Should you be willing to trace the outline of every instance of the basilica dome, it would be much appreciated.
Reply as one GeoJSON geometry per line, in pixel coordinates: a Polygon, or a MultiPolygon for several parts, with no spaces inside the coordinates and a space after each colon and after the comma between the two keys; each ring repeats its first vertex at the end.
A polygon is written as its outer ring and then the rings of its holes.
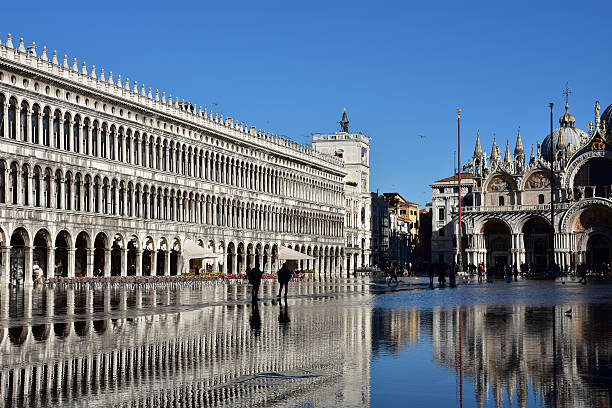
{"type": "Polygon", "coordinates": [[[606,122],[607,128],[608,129],[612,129],[612,105],[611,103],[604,111],[600,118],[601,122],[606,122]]]}
{"type": "MultiPolygon", "coordinates": [[[[570,150],[575,150],[584,144],[589,140],[589,135],[581,129],[575,127],[575,118],[569,111],[569,107],[566,100],[565,111],[563,116],[559,119],[560,127],[554,130],[553,131],[552,138],[555,150],[571,146],[570,150]]],[[[544,140],[541,147],[541,155],[550,162],[551,136],[549,133],[544,140]]],[[[609,109],[612,116],[612,107],[609,107],[606,111],[609,109]]]]}
{"type": "MultiPolygon", "coordinates": [[[[553,130],[554,147],[556,151],[560,147],[558,143],[560,135],[562,135],[564,146],[572,145],[572,150],[575,150],[584,144],[589,140],[589,135],[581,129],[573,127],[561,127],[553,130]]],[[[542,155],[546,160],[550,161],[550,133],[544,140],[541,147],[542,151],[542,155]]]]}

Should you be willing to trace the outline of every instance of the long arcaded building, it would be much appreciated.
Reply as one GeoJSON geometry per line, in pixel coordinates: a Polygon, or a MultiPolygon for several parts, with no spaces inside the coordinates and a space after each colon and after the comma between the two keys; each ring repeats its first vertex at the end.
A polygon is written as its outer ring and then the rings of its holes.
{"type": "Polygon", "coordinates": [[[96,270],[106,276],[126,274],[133,264],[136,275],[170,275],[182,272],[182,246],[187,238],[222,255],[211,268],[229,273],[244,271],[248,265],[260,264],[266,272],[278,267],[276,252],[281,244],[314,256],[314,261],[304,261],[301,267],[322,274],[342,273],[344,250],[343,226],[344,216],[343,180],[345,173],[343,160],[207,110],[102,69],[52,54],[19,40],[18,44],[10,37],[0,45],[0,239],[2,247],[0,282],[4,284],[14,277],[21,277],[30,284],[33,270],[44,275],[92,276],[96,270]]]}

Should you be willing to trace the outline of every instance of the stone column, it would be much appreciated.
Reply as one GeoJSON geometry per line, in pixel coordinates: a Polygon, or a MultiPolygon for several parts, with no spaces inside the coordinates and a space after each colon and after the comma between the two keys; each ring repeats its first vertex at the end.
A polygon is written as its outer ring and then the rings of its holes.
{"type": "Polygon", "coordinates": [[[94,267],[95,263],[94,262],[94,249],[92,249],[88,248],[87,250],[86,248],[87,256],[86,276],[89,277],[93,277],[94,267]]]}
{"type": "Polygon", "coordinates": [[[121,261],[120,272],[120,276],[127,276],[127,271],[129,267],[128,264],[128,250],[127,248],[123,248],[119,251],[121,251],[121,261]]]}
{"type": "Polygon", "coordinates": [[[257,262],[258,264],[260,269],[263,270],[263,253],[260,252],[260,253],[258,257],[258,262],[257,262]]]}
{"type": "Polygon", "coordinates": [[[76,277],[75,276],[75,248],[68,248],[67,252],[68,254],[67,276],[67,277],[72,278],[76,277]]]}
{"type": "Polygon", "coordinates": [[[55,252],[56,248],[54,247],[48,247],[47,250],[47,267],[46,274],[47,278],[55,277],[55,252]]]}
{"type": "Polygon", "coordinates": [[[156,276],[157,274],[157,252],[158,251],[154,250],[152,251],[151,252],[151,270],[150,272],[151,276],[156,276]]]}
{"type": "Polygon", "coordinates": [[[37,123],[36,130],[37,134],[36,139],[36,144],[41,145],[42,143],[42,113],[39,109],[39,111],[37,114],[37,123]]]}
{"type": "Polygon", "coordinates": [[[135,263],[136,271],[136,276],[142,276],[142,251],[139,247],[137,250],[136,248],[136,259],[135,263]]]}
{"type": "Polygon", "coordinates": [[[3,136],[4,138],[8,138],[9,137],[8,128],[9,128],[8,124],[8,104],[6,100],[5,100],[2,107],[3,111],[3,119],[4,117],[5,124],[3,127],[3,136]]]}
{"type": "Polygon", "coordinates": [[[170,276],[170,251],[168,250],[165,251],[165,259],[164,272],[164,276],[170,276]]]}
{"type": "Polygon", "coordinates": [[[104,248],[104,271],[103,273],[104,277],[110,277],[111,275],[111,249],[109,248],[104,248]]]}
{"type": "Polygon", "coordinates": [[[232,268],[231,273],[235,275],[236,273],[237,275],[237,254],[235,253],[233,253],[231,254],[232,258],[232,268]]]}
{"type": "Polygon", "coordinates": [[[24,268],[25,266],[24,277],[24,284],[29,285],[33,284],[32,279],[33,253],[33,247],[31,246],[27,246],[29,247],[25,247],[25,263],[24,268]]]}
{"type": "Polygon", "coordinates": [[[2,246],[2,266],[0,274],[0,285],[8,285],[10,278],[10,246],[2,246]]]}

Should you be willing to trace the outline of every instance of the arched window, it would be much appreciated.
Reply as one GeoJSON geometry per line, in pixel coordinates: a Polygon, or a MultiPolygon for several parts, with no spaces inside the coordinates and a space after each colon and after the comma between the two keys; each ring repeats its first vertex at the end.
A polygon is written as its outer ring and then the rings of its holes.
{"type": "Polygon", "coordinates": [[[499,206],[504,206],[505,204],[505,198],[504,196],[500,196],[498,200],[499,204],[499,206]]]}
{"type": "Polygon", "coordinates": [[[544,204],[544,196],[543,194],[539,194],[538,197],[538,203],[540,204],[544,204]]]}

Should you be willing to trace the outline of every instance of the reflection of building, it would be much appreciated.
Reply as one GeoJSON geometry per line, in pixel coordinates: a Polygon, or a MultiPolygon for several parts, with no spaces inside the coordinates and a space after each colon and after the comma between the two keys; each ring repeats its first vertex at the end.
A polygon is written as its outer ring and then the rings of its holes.
{"type": "Polygon", "coordinates": [[[421,313],[420,309],[403,309],[391,310],[374,308],[372,315],[372,335],[374,340],[372,346],[372,351],[374,355],[380,352],[388,352],[399,353],[407,346],[416,344],[420,341],[421,329],[421,313]]]}
{"type": "MultiPolygon", "coordinates": [[[[564,268],[583,262],[595,266],[612,260],[612,142],[612,104],[600,115],[599,102],[595,106],[594,125],[589,122],[587,132],[575,127],[575,118],[570,112],[566,96],[565,112],[559,120],[560,127],[545,138],[541,146],[538,142],[536,154],[526,158],[520,133],[518,133],[513,158],[508,141],[503,158],[495,139],[490,156],[483,152],[478,136],[473,157],[465,168],[469,173],[464,176],[466,186],[463,219],[464,263],[483,263],[491,268],[509,265],[531,264],[537,269],[550,268],[550,246],[549,242],[551,189],[550,180],[552,161],[556,191],[555,195],[554,262],[564,268]],[[551,147],[554,147],[555,155],[551,161],[551,147]]],[[[448,179],[432,184],[433,196],[432,254],[434,263],[437,257],[450,258],[450,254],[456,252],[456,247],[451,251],[451,238],[457,234],[459,229],[455,224],[457,203],[443,198],[441,190],[452,192],[457,183],[448,179]],[[452,221],[452,228],[444,228],[452,221]]]]}
{"type": "Polygon", "coordinates": [[[344,253],[344,161],[236,121],[166,95],[92,67],[59,59],[55,53],[50,60],[45,47],[39,56],[34,44],[26,50],[22,40],[15,48],[10,37],[0,48],[0,241],[3,247],[0,285],[8,282],[10,273],[23,276],[27,284],[31,283],[34,264],[47,276],[92,276],[96,269],[105,275],[125,275],[132,264],[136,275],[173,275],[181,272],[182,245],[187,238],[209,247],[222,256],[211,268],[229,272],[243,272],[248,265],[260,264],[265,271],[273,270],[278,245],[290,245],[317,258],[306,268],[329,274],[342,270],[344,253]]]}
{"type": "Polygon", "coordinates": [[[361,133],[349,133],[349,123],[345,109],[340,123],[342,131],[331,134],[312,134],[312,146],[318,152],[337,157],[343,160],[346,173],[344,181],[344,194],[346,213],[346,218],[344,224],[344,229],[346,245],[346,269],[349,273],[358,269],[372,265],[370,240],[371,236],[370,213],[370,193],[369,188],[370,166],[369,160],[370,138],[361,133]]]}
{"type": "MultiPolygon", "coordinates": [[[[14,324],[25,321],[32,325],[0,328],[0,406],[43,406],[59,399],[61,406],[182,407],[211,406],[369,406],[370,397],[371,313],[369,308],[323,308],[316,297],[304,297],[291,301],[288,308],[262,304],[257,311],[240,301],[232,303],[233,298],[248,298],[248,287],[239,285],[142,291],[138,290],[31,290],[13,292],[6,289],[0,292],[0,321],[14,324]],[[202,306],[201,299],[224,303],[219,306],[202,306]],[[11,307],[18,304],[20,311],[9,311],[8,295],[19,297],[10,301],[11,307]]],[[[331,290],[332,282],[328,286],[300,286],[301,293],[305,295],[331,290]]],[[[345,293],[344,299],[355,301],[367,300],[370,295],[345,293]]],[[[273,285],[263,285],[265,296],[272,296],[273,285]]],[[[352,291],[343,285],[335,291],[352,291]]],[[[367,285],[356,290],[367,292],[367,285]]]]}
{"type": "Polygon", "coordinates": [[[525,306],[476,306],[454,309],[436,309],[429,315],[423,315],[422,331],[431,331],[434,359],[439,363],[458,370],[461,354],[464,375],[472,376],[476,402],[480,407],[489,406],[487,400],[493,400],[496,406],[504,406],[503,399],[515,400],[519,407],[526,407],[529,399],[538,398],[542,401],[556,401],[559,407],[592,407],[609,406],[611,394],[608,365],[612,360],[612,347],[607,335],[602,337],[600,333],[610,333],[609,306],[593,304],[589,305],[574,305],[571,319],[564,316],[565,307],[559,306],[554,308],[557,324],[554,330],[551,307],[529,308],[525,306]],[[462,328],[462,347],[460,351],[460,323],[462,328]],[[556,356],[557,365],[552,363],[556,356]]]}

